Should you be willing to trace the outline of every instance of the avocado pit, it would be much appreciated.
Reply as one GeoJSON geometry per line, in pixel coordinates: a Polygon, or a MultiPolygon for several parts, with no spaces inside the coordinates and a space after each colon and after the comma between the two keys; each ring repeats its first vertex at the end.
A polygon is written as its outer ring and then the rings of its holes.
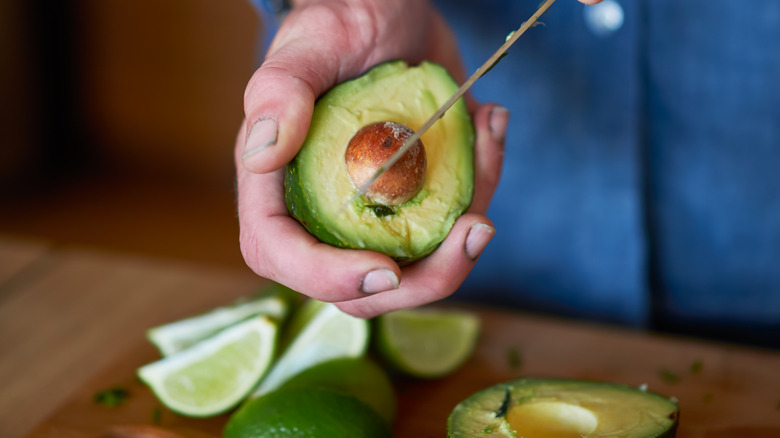
{"type": "MultiPolygon", "coordinates": [[[[345,154],[345,161],[348,174],[351,180],[357,187],[363,187],[377,171],[415,132],[407,126],[390,120],[370,124],[362,128],[350,139],[345,154]]],[[[363,194],[372,201],[386,206],[397,206],[405,203],[413,198],[423,186],[427,162],[425,149],[421,140],[417,140],[398,161],[376,180],[363,194]]]]}

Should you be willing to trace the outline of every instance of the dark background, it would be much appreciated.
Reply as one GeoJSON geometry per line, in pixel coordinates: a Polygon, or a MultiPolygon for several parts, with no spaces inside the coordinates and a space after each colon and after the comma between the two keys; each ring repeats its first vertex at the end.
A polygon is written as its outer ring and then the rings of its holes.
{"type": "Polygon", "coordinates": [[[238,247],[238,225],[235,217],[232,151],[234,139],[243,114],[243,91],[256,62],[261,32],[260,20],[249,2],[238,0],[221,1],[187,0],[152,1],[84,0],[61,2],[10,0],[0,3],[0,131],[0,234],[43,239],[54,245],[76,245],[237,266],[244,266],[238,247]]]}

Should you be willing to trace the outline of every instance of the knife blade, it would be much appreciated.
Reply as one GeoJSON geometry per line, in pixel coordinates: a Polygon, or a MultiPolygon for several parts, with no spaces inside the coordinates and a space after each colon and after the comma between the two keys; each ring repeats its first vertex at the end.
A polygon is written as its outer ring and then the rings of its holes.
{"type": "Polygon", "coordinates": [[[417,131],[404,142],[400,148],[379,167],[371,177],[364,183],[357,190],[342,206],[340,212],[368,190],[371,185],[375,182],[403,156],[407,151],[411,147],[454,105],[457,100],[464,96],[466,92],[506,54],[511,46],[531,27],[536,24],[540,16],[546,12],[556,0],[547,0],[539,6],[536,12],[515,31],[509,34],[505,41],[459,88],[417,131]]]}

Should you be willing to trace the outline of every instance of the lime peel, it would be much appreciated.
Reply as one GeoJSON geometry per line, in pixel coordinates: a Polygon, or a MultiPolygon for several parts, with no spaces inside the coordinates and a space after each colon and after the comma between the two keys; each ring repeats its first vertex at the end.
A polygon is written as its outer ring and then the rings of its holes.
{"type": "Polygon", "coordinates": [[[388,424],[392,424],[397,410],[397,399],[393,385],[386,371],[373,361],[365,357],[357,358],[341,358],[327,361],[307,369],[286,381],[278,390],[293,388],[324,388],[350,395],[366,403],[382,416],[388,424]]]}
{"type": "Polygon", "coordinates": [[[246,403],[232,415],[224,427],[223,438],[272,437],[279,438],[286,437],[309,438],[307,437],[392,438],[391,428],[370,406],[352,396],[323,388],[305,388],[300,387],[280,389],[246,403]]]}

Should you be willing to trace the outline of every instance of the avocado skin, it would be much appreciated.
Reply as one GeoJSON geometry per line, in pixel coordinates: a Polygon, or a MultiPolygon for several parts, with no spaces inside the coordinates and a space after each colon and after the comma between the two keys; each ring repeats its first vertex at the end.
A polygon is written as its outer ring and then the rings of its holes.
{"type": "Polygon", "coordinates": [[[626,435],[626,438],[675,438],[679,422],[679,408],[676,402],[654,392],[644,391],[632,386],[617,383],[558,378],[525,378],[495,385],[477,392],[457,404],[447,419],[447,438],[486,437],[499,437],[516,438],[516,434],[511,428],[506,420],[506,399],[514,388],[532,388],[536,386],[551,385],[565,387],[569,385],[581,387],[585,387],[614,389],[616,393],[623,392],[656,400],[675,409],[666,416],[671,422],[666,429],[648,434],[636,434],[626,435]],[[491,418],[489,423],[484,421],[485,417],[491,418]]]}
{"type": "MultiPolygon", "coordinates": [[[[410,264],[427,256],[435,250],[449,231],[448,226],[440,240],[432,242],[421,250],[401,255],[389,253],[372,246],[370,239],[358,244],[340,235],[331,218],[325,217],[313,206],[316,205],[313,198],[316,194],[300,169],[307,164],[301,162],[299,153],[287,166],[284,180],[285,192],[285,201],[289,214],[305,227],[308,232],[322,242],[341,248],[350,249],[366,249],[381,252],[389,256],[401,266],[410,264]]],[[[455,215],[455,219],[469,209],[472,201],[474,176],[474,152],[475,130],[472,120],[466,109],[464,102],[461,98],[445,116],[458,117],[464,134],[464,142],[468,144],[467,150],[470,167],[462,176],[470,185],[467,202],[462,202],[455,215]]],[[[401,65],[407,66],[404,62],[395,60],[376,65],[362,76],[345,82],[336,87],[357,81],[379,71],[396,69],[401,65]]],[[[443,72],[441,80],[451,82],[457,90],[457,84],[445,69],[437,64],[424,60],[425,68],[434,69],[438,72],[443,72]]],[[[405,205],[393,209],[404,210],[405,205]]],[[[316,102],[320,103],[327,93],[316,102]]]]}

